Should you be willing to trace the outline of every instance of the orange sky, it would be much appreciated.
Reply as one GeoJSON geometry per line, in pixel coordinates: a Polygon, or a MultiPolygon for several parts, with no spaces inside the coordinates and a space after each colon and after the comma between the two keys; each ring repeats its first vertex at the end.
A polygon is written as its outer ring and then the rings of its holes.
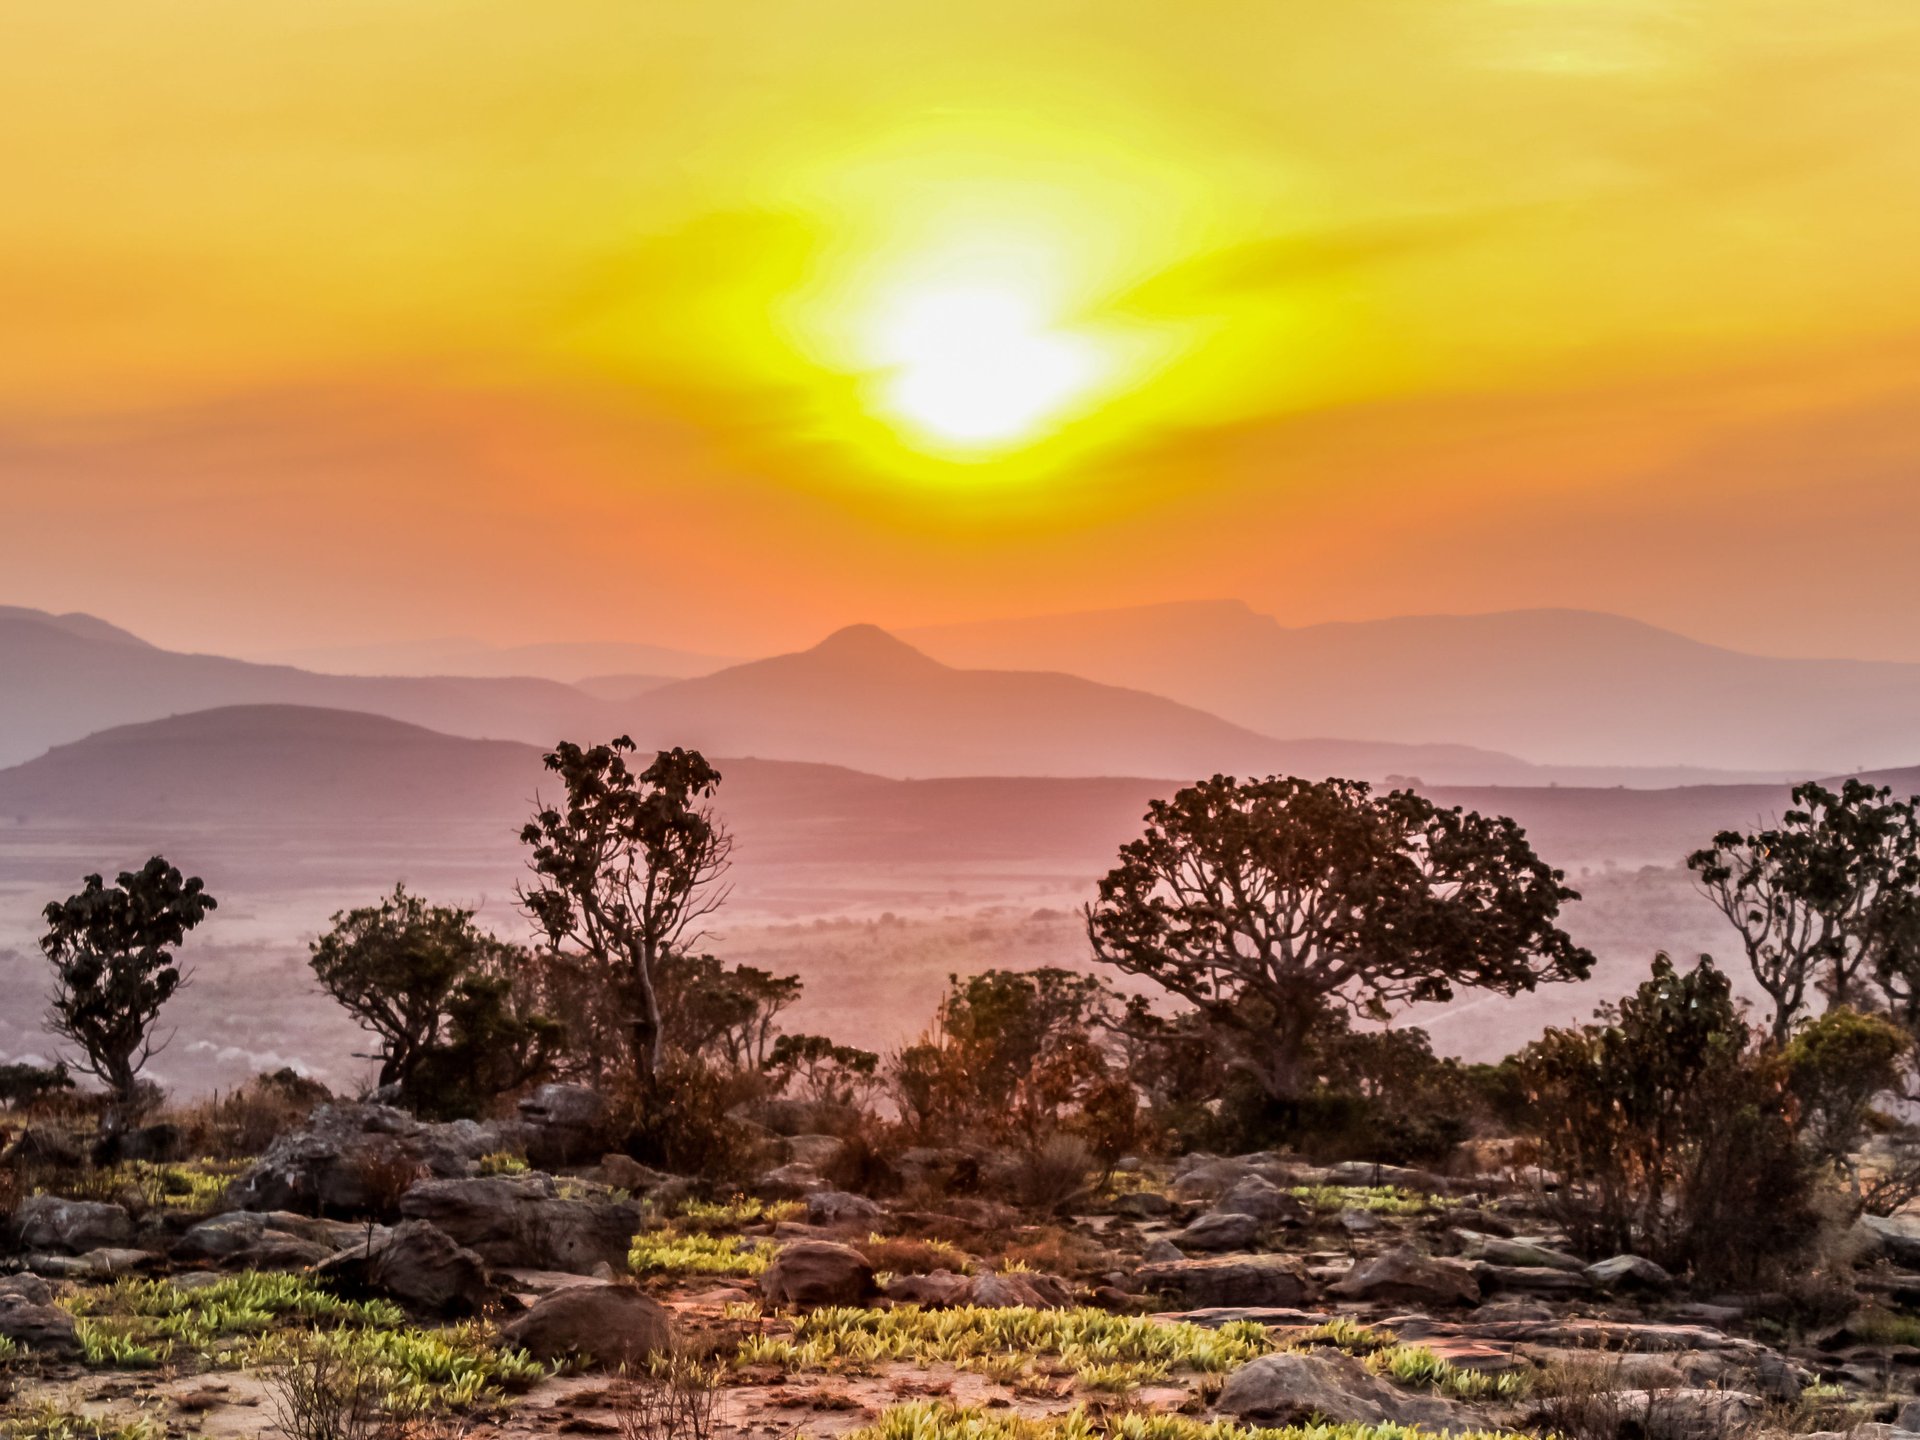
{"type": "Polygon", "coordinates": [[[483,7],[443,0],[14,1],[0,9],[0,601],[97,612],[168,644],[243,651],[461,633],[499,640],[630,637],[741,653],[803,643],[853,618],[900,624],[1233,594],[1292,621],[1550,604],[1612,609],[1757,650],[1920,657],[1920,84],[1920,9],[1903,0],[1269,0],[1174,7],[1161,3],[591,0],[483,7]],[[1086,362],[1062,400],[1016,440],[956,454],[903,407],[926,314],[943,325],[1002,292],[1037,317],[1033,354],[1086,362]]]}

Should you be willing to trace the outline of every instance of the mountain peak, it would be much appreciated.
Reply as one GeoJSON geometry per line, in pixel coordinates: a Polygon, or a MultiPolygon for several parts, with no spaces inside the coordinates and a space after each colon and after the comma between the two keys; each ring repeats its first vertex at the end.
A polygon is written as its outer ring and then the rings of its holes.
{"type": "Polygon", "coordinates": [[[897,667],[910,665],[922,669],[942,668],[937,661],[877,625],[863,623],[846,626],[833,632],[804,653],[811,656],[864,666],[884,665],[897,667]]]}

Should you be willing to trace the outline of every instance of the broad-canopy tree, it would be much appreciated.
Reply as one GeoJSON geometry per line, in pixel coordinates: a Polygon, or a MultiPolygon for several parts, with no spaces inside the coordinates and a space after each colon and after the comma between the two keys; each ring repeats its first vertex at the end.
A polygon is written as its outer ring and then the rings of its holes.
{"type": "Polygon", "coordinates": [[[217,904],[198,877],[188,878],[158,855],[137,872],[123,872],[110,888],[98,874],[86,876],[80,892],[44,908],[47,929],[39,945],[54,971],[55,985],[46,1022],[51,1031],[79,1048],[78,1066],[105,1083],[116,1106],[126,1107],[135,1101],[138,1074],[158,1048],[152,1028],[163,1006],[185,982],[173,952],[217,904]]]}
{"type": "Polygon", "coordinates": [[[1294,1101],[1307,1088],[1310,1044],[1317,1025],[1329,1011],[1385,1019],[1397,1005],[1450,998],[1457,987],[1512,993],[1589,974],[1593,958],[1555,924],[1562,905],[1579,897],[1534,852],[1513,820],[1440,807],[1408,790],[1376,795],[1365,782],[1278,777],[1243,782],[1219,775],[1150,805],[1144,835],[1126,845],[1084,914],[1095,957],[1193,1003],[1273,1101],[1294,1101]]]}
{"type": "Polygon", "coordinates": [[[1849,778],[1837,793],[1813,782],[1794,788],[1791,807],[1776,824],[1748,832],[1724,831],[1686,861],[1701,886],[1739,934],[1751,972],[1772,1003],[1771,1039],[1784,1045],[1815,991],[1834,1007],[1871,1003],[1876,985],[1893,1008],[1911,1007],[1915,962],[1914,892],[1920,885],[1920,836],[1913,802],[1894,801],[1889,790],[1849,778]]]}
{"type": "Polygon", "coordinates": [[[565,793],[555,804],[541,806],[522,832],[534,880],[520,888],[521,903],[553,949],[586,969],[621,1019],[634,1080],[643,1091],[651,1087],[665,1053],[668,1029],[662,1006],[661,969],[671,955],[692,949],[696,925],[722,903],[731,838],[709,807],[721,777],[697,750],[662,750],[642,771],[631,768],[635,743],[625,735],[590,749],[565,741],[544,757],[546,767],[561,779],[565,793]]]}
{"type": "Polygon", "coordinates": [[[377,904],[334,915],[332,928],[313,943],[310,964],[321,984],[380,1042],[378,1084],[398,1086],[403,1099],[418,1110],[441,1115],[477,1112],[488,1099],[536,1079],[550,1067],[560,1036],[560,1025],[538,1012],[528,952],[477,927],[472,910],[434,905],[398,886],[377,904]]]}

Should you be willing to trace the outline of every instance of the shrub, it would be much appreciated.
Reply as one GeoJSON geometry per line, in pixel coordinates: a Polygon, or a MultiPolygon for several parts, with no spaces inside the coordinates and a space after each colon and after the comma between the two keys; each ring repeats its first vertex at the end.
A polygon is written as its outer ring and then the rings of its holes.
{"type": "Polygon", "coordinates": [[[54,1095],[74,1090],[74,1080],[65,1062],[57,1062],[50,1067],[23,1062],[0,1064],[0,1104],[14,1109],[32,1109],[54,1095]]]}
{"type": "Polygon", "coordinates": [[[1815,1231],[1809,1167],[1799,1145],[1786,1067],[1777,1052],[1761,1048],[1733,1002],[1728,980],[1706,959],[1684,976],[1661,954],[1636,994],[1599,1012],[1600,1023],[1549,1032],[1523,1053],[1522,1064],[1536,1102],[1530,1116],[1547,1164],[1563,1176],[1556,1204],[1577,1245],[1596,1255],[1631,1250],[1709,1280],[1748,1280],[1766,1266],[1790,1264],[1815,1231]]]}

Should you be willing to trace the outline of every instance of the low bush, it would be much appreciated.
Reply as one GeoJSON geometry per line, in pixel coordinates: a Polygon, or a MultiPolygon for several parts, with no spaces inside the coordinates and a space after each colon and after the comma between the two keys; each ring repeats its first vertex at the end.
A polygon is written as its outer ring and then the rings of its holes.
{"type": "MultiPolygon", "coordinates": [[[[1079,1408],[1064,1414],[1030,1417],[999,1410],[957,1406],[946,1402],[915,1402],[888,1408],[874,1424],[852,1432],[845,1440],[1440,1440],[1431,1430],[1392,1423],[1313,1423],[1274,1428],[1250,1427],[1223,1420],[1205,1421],[1185,1415],[1121,1409],[1096,1414],[1079,1408]]],[[[1448,1440],[1530,1440],[1519,1431],[1450,1431],[1448,1440]]]]}
{"type": "Polygon", "coordinates": [[[644,1232],[634,1238],[629,1255],[629,1266],[636,1275],[708,1275],[752,1277],[763,1273],[779,1248],[770,1241],[665,1230],[644,1232]]]}
{"type": "Polygon", "coordinates": [[[1640,1253],[1706,1282],[1750,1283],[1794,1264],[1816,1232],[1811,1165],[1801,1147],[1787,1069],[1778,1052],[1763,1048],[1742,1017],[1726,977],[1704,958],[1692,972],[1681,975],[1664,954],[1635,994],[1600,1011],[1597,1024],[1549,1031],[1522,1054],[1521,1064],[1535,1102],[1528,1115],[1545,1163],[1563,1178],[1553,1201],[1576,1244],[1590,1254],[1640,1253]]]}

